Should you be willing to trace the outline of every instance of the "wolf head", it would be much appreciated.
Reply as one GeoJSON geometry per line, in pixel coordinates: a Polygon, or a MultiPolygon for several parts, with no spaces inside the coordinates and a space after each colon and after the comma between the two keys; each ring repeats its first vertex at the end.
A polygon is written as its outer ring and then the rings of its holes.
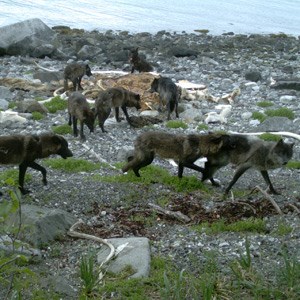
{"type": "Polygon", "coordinates": [[[280,167],[287,164],[288,162],[292,157],[293,153],[293,149],[294,143],[285,143],[281,138],[274,146],[270,151],[267,158],[267,165],[271,168],[275,168],[280,167]]]}
{"type": "Polygon", "coordinates": [[[130,107],[134,107],[138,110],[141,109],[141,100],[140,95],[133,92],[129,91],[129,96],[127,100],[126,106],[130,107]]]}
{"type": "Polygon", "coordinates": [[[134,62],[137,60],[138,60],[138,49],[140,48],[134,48],[136,49],[132,49],[129,54],[129,62],[133,63],[134,62]]]}
{"type": "Polygon", "coordinates": [[[55,154],[59,155],[63,158],[65,159],[68,157],[72,157],[73,155],[72,151],[68,148],[68,143],[62,136],[54,134],[50,133],[52,134],[44,134],[40,136],[39,136],[42,149],[41,157],[39,158],[44,158],[48,157],[53,154],[55,154]]]}
{"type": "Polygon", "coordinates": [[[87,63],[85,66],[85,74],[88,76],[92,76],[93,75],[91,71],[91,69],[87,63]]]}
{"type": "Polygon", "coordinates": [[[153,93],[153,92],[157,92],[158,91],[159,79],[160,78],[155,78],[152,82],[151,86],[149,91],[153,93]]]}

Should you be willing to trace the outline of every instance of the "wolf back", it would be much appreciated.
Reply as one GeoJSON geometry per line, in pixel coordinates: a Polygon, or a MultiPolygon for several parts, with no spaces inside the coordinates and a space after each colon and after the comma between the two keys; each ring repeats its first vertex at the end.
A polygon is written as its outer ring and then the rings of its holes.
{"type": "Polygon", "coordinates": [[[98,117],[99,125],[103,132],[105,132],[104,127],[104,122],[109,116],[112,107],[115,109],[115,117],[117,122],[120,122],[121,120],[119,116],[119,108],[121,108],[125,115],[127,122],[132,125],[130,118],[128,114],[127,107],[135,107],[137,110],[141,108],[140,99],[140,95],[128,90],[121,87],[113,87],[99,93],[97,98],[95,102],[95,106],[96,116],[98,117]]]}
{"type": "Polygon", "coordinates": [[[203,181],[212,177],[216,171],[227,164],[231,163],[237,166],[237,169],[231,181],[225,191],[225,193],[228,193],[232,187],[237,181],[248,169],[253,168],[259,171],[267,184],[271,193],[278,194],[270,180],[268,173],[268,170],[281,167],[288,163],[293,154],[293,144],[284,143],[282,139],[278,142],[264,141],[256,137],[251,137],[244,135],[230,135],[230,146],[226,151],[222,151],[217,154],[208,155],[203,174],[203,181]]]}
{"type": "Polygon", "coordinates": [[[68,147],[67,141],[61,136],[50,133],[49,134],[37,135],[22,135],[0,136],[0,165],[19,165],[19,188],[24,195],[28,192],[24,187],[24,179],[27,168],[30,167],[41,172],[43,177],[43,183],[47,185],[46,173],[46,169],[35,162],[36,159],[48,157],[53,154],[59,155],[65,159],[74,155],[68,147]]]}
{"type": "Polygon", "coordinates": [[[161,112],[163,104],[164,105],[166,105],[168,114],[167,119],[170,120],[171,116],[170,118],[171,113],[175,110],[175,113],[177,118],[179,117],[178,112],[179,91],[176,85],[170,78],[165,77],[161,77],[159,78],[155,78],[152,83],[151,85],[150,92],[155,92],[159,93],[160,104],[159,105],[159,109],[161,112]]]}
{"type": "MultiPolygon", "coordinates": [[[[218,153],[222,147],[226,147],[228,138],[228,136],[223,134],[192,135],[177,135],[161,132],[145,132],[138,136],[134,143],[134,153],[131,159],[121,170],[126,173],[129,169],[133,170],[136,176],[140,176],[139,172],[140,168],[144,167],[152,163],[153,159],[157,155],[163,158],[171,158],[178,162],[178,177],[182,177],[184,167],[186,167],[197,171],[202,172],[203,168],[193,163],[199,158],[214,153],[218,153]]],[[[212,183],[216,184],[212,177],[211,179],[212,183]]]]}

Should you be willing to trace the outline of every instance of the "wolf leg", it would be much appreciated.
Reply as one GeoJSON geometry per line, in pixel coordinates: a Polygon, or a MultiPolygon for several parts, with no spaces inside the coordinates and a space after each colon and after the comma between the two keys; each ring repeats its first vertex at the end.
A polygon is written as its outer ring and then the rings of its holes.
{"type": "Polygon", "coordinates": [[[127,122],[131,125],[132,125],[131,120],[130,122],[130,118],[128,114],[126,106],[123,106],[121,107],[123,112],[124,112],[127,122]]]}
{"type": "Polygon", "coordinates": [[[30,191],[25,189],[24,188],[24,181],[25,175],[28,165],[28,164],[24,162],[19,165],[19,188],[22,194],[24,195],[30,193],[30,191]]]}
{"type": "Polygon", "coordinates": [[[117,122],[121,122],[121,120],[119,116],[119,107],[115,107],[115,117],[117,122]]]}
{"type": "Polygon", "coordinates": [[[31,168],[41,172],[42,174],[42,181],[44,185],[47,185],[47,181],[46,176],[47,172],[45,168],[35,162],[32,162],[28,164],[28,167],[32,167],[31,168]]]}
{"type": "Polygon", "coordinates": [[[76,138],[78,135],[77,124],[77,120],[75,116],[72,116],[73,128],[73,134],[76,138]]]}
{"type": "Polygon", "coordinates": [[[80,136],[81,140],[85,141],[86,139],[84,133],[83,129],[84,131],[84,125],[83,121],[80,121],[80,136]]]}
{"type": "Polygon", "coordinates": [[[71,126],[72,124],[72,118],[71,114],[69,114],[69,118],[68,125],[71,126]]]}
{"type": "Polygon", "coordinates": [[[275,190],[271,182],[267,171],[266,170],[262,170],[264,171],[261,171],[261,173],[263,177],[269,188],[269,190],[271,194],[280,195],[280,193],[275,190]]]}
{"type": "Polygon", "coordinates": [[[80,76],[77,78],[78,90],[83,90],[82,86],[81,85],[82,76],[80,76]]]}
{"type": "Polygon", "coordinates": [[[252,166],[250,166],[247,164],[243,165],[241,165],[237,170],[235,173],[233,178],[229,184],[225,191],[225,194],[228,194],[233,185],[237,182],[237,180],[252,166]]]}

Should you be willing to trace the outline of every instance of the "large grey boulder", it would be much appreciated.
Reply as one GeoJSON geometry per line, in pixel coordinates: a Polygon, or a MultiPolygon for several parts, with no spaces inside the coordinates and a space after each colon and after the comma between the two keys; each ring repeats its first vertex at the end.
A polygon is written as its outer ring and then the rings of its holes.
{"type": "MultiPolygon", "coordinates": [[[[41,247],[47,244],[56,239],[61,238],[65,235],[71,226],[76,222],[76,218],[70,214],[60,209],[51,209],[43,207],[43,208],[33,205],[22,205],[22,225],[23,229],[20,234],[20,239],[27,242],[35,247],[41,247]]],[[[7,222],[8,226],[18,226],[19,222],[19,218],[18,214],[12,214],[7,222]]]]}
{"type": "Polygon", "coordinates": [[[39,19],[35,18],[5,26],[0,28],[0,55],[19,55],[43,58],[43,57],[47,56],[51,57],[55,53],[56,49],[54,43],[56,36],[55,32],[51,29],[39,19]]]}

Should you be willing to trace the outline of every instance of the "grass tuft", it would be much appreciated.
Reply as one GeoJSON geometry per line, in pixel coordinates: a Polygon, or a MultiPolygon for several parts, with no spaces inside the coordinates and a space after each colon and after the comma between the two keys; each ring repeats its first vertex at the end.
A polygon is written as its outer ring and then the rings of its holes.
{"type": "Polygon", "coordinates": [[[67,101],[58,96],[55,97],[50,100],[52,101],[46,102],[45,101],[44,105],[48,110],[51,113],[55,113],[59,110],[65,110],[67,107],[67,101]]]}
{"type": "Polygon", "coordinates": [[[294,113],[291,109],[283,107],[278,109],[272,110],[266,110],[265,113],[267,116],[272,117],[285,117],[291,120],[293,120],[295,117],[294,113]]]}
{"type": "Polygon", "coordinates": [[[188,127],[188,126],[185,122],[178,120],[169,120],[168,122],[167,120],[166,127],[169,128],[180,128],[187,129],[188,127]]]}
{"type": "Polygon", "coordinates": [[[52,131],[57,134],[65,135],[66,134],[72,134],[72,130],[71,126],[67,125],[69,124],[63,124],[65,125],[54,126],[52,127],[52,131]]]}
{"type": "Polygon", "coordinates": [[[101,167],[101,163],[94,163],[86,160],[73,158],[64,159],[62,158],[51,158],[49,159],[45,159],[44,162],[46,165],[54,169],[59,169],[69,173],[86,172],[91,172],[97,170],[101,167]]]}

